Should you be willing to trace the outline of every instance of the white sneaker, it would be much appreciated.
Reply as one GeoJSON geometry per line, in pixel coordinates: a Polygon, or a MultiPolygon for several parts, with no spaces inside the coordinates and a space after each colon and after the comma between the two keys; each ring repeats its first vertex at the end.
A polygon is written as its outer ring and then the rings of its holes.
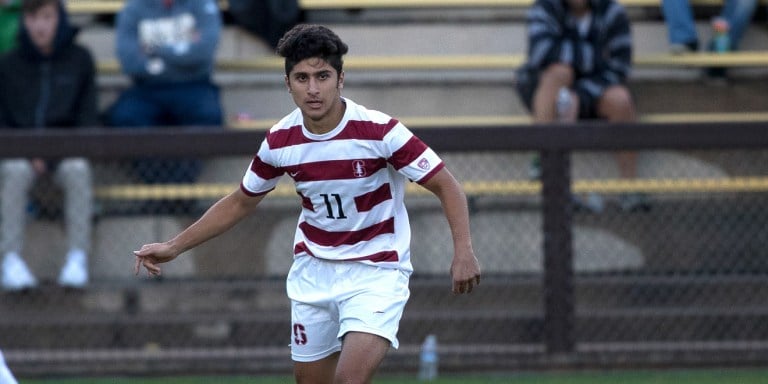
{"type": "Polygon", "coordinates": [[[87,256],[83,250],[72,250],[68,252],[66,262],[61,271],[57,282],[62,286],[74,288],[83,288],[88,282],[87,256]]]}
{"type": "Polygon", "coordinates": [[[10,252],[5,255],[2,264],[2,286],[4,289],[13,291],[31,288],[37,285],[37,280],[17,252],[10,252]]]}

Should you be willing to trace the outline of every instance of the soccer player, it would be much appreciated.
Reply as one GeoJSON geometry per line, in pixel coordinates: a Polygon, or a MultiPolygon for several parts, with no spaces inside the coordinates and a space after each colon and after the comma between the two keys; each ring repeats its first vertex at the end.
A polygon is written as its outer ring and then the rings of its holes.
{"type": "Polygon", "coordinates": [[[408,180],[415,181],[436,195],[441,202],[453,239],[454,253],[451,265],[452,291],[456,294],[470,293],[480,281],[480,268],[472,248],[466,197],[458,183],[435,152],[398,121],[383,113],[366,108],[340,95],[344,84],[343,57],[349,48],[332,30],[319,25],[299,25],[287,32],[278,44],[278,53],[285,58],[286,85],[298,108],[270,129],[245,174],[240,187],[214,204],[199,220],[167,242],[147,244],[134,253],[136,257],[135,274],[144,266],[150,275],[161,274],[159,263],[171,261],[180,254],[224,232],[251,213],[284,174],[292,178],[303,205],[293,243],[294,262],[287,276],[287,291],[292,305],[292,335],[291,349],[296,383],[369,383],[390,346],[398,348],[397,330],[409,293],[408,282],[412,269],[410,258],[410,228],[404,201],[404,188],[408,180]]]}

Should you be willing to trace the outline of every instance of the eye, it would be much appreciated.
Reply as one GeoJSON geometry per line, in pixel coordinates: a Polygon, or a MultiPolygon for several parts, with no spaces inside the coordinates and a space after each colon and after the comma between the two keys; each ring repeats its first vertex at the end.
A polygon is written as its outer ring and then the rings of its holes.
{"type": "Polygon", "coordinates": [[[323,73],[319,75],[319,79],[323,80],[327,80],[330,76],[331,75],[327,73],[323,73]]]}

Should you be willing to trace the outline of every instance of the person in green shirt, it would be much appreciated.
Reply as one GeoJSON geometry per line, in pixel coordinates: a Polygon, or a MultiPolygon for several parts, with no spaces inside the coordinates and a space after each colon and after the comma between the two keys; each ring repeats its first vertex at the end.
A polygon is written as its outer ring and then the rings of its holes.
{"type": "Polygon", "coordinates": [[[21,12],[20,7],[21,0],[0,0],[0,54],[7,52],[16,46],[19,21],[21,12]]]}

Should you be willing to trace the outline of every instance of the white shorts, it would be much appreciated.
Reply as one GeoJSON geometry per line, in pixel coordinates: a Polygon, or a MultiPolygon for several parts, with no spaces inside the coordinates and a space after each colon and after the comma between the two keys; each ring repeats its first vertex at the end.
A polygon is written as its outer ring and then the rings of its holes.
{"type": "Polygon", "coordinates": [[[360,332],[378,335],[390,341],[391,345],[396,349],[399,344],[396,336],[405,305],[410,295],[408,286],[409,272],[354,262],[324,260],[309,256],[301,256],[294,261],[287,278],[287,294],[291,300],[292,314],[291,352],[293,360],[299,362],[310,362],[319,360],[341,350],[341,340],[347,332],[360,332]]]}

